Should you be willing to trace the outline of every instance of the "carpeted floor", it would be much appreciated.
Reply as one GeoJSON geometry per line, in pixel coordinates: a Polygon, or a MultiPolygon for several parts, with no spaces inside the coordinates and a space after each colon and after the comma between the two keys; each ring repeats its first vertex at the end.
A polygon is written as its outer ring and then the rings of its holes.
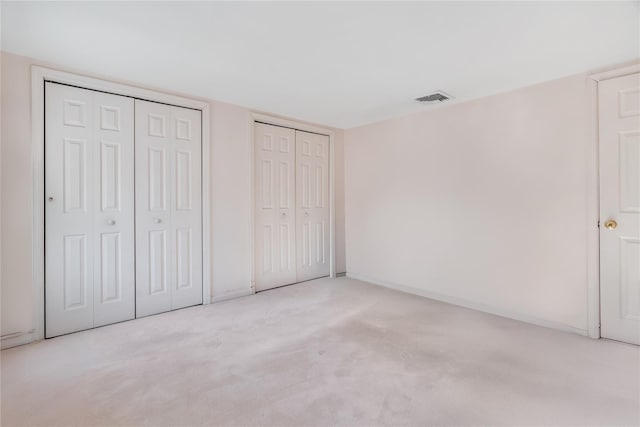
{"type": "Polygon", "coordinates": [[[56,338],[2,352],[2,425],[296,425],[561,425],[640,425],[640,347],[564,333],[445,304],[345,278],[307,282],[209,306],[200,306],[56,338]]]}

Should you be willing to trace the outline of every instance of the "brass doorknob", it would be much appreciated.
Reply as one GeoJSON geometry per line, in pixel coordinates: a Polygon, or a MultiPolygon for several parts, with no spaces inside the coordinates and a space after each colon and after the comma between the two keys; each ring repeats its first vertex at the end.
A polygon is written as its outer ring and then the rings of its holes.
{"type": "Polygon", "coordinates": [[[616,229],[618,225],[616,221],[612,219],[610,219],[606,221],[605,220],[604,227],[610,230],[616,229]]]}

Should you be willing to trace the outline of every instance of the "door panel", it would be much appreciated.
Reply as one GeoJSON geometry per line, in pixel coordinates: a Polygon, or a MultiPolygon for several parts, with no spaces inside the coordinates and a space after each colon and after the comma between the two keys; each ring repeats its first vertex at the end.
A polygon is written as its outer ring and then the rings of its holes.
{"type": "Polygon", "coordinates": [[[87,234],[80,235],[68,235],[64,236],[64,243],[63,256],[64,260],[63,275],[64,310],[83,309],[88,307],[87,301],[88,287],[92,285],[88,273],[89,268],[88,261],[87,234]]]}
{"type": "MultiPolygon", "coordinates": [[[[167,255],[167,230],[148,230],[149,240],[149,260],[142,268],[147,267],[149,272],[148,289],[148,295],[165,294],[168,299],[167,277],[167,273],[169,261],[167,255]]],[[[167,302],[167,306],[162,309],[166,310],[170,309],[170,302],[167,302]]]]}
{"type": "Polygon", "coordinates": [[[169,189],[173,193],[171,209],[174,247],[171,252],[175,262],[174,275],[171,279],[172,288],[172,310],[202,303],[202,273],[203,269],[202,250],[202,209],[201,150],[202,146],[201,135],[201,111],[176,107],[172,107],[171,116],[173,124],[172,128],[174,141],[174,158],[172,167],[174,171],[169,189]]]}
{"type": "Polygon", "coordinates": [[[172,247],[171,237],[172,225],[170,212],[167,207],[171,204],[171,195],[166,185],[172,180],[171,171],[168,167],[171,163],[172,142],[167,133],[167,121],[171,126],[171,106],[135,100],[136,128],[135,132],[136,142],[135,170],[136,206],[136,317],[139,317],[171,310],[171,297],[168,281],[173,275],[173,264],[167,250],[172,247]]]}
{"type": "Polygon", "coordinates": [[[297,172],[296,215],[297,245],[298,249],[297,260],[297,281],[308,280],[329,275],[329,216],[328,199],[329,137],[301,131],[296,131],[296,164],[297,172]]]}
{"type": "Polygon", "coordinates": [[[599,82],[600,144],[600,249],[601,271],[601,336],[640,345],[640,73],[599,82]],[[617,222],[614,228],[611,220],[617,222]]]}
{"type": "Polygon", "coordinates": [[[134,318],[133,202],[133,101],[129,98],[86,90],[47,82],[45,88],[45,251],[46,337],[50,337],[128,319],[134,318]]]}
{"type": "Polygon", "coordinates": [[[103,233],[101,236],[101,262],[100,267],[101,271],[100,278],[100,303],[107,303],[121,300],[122,296],[122,257],[121,233],[116,232],[114,233],[103,233]]]}
{"type": "Polygon", "coordinates": [[[166,184],[167,178],[167,174],[166,149],[162,147],[149,147],[147,151],[148,159],[148,171],[147,176],[149,189],[147,194],[148,200],[148,208],[151,213],[166,214],[167,188],[166,184]]]}
{"type": "Polygon", "coordinates": [[[121,191],[122,193],[121,181],[122,157],[120,151],[120,145],[116,143],[101,141],[100,153],[101,187],[100,191],[101,197],[101,212],[116,212],[120,211],[121,191]]]}
{"type": "Polygon", "coordinates": [[[136,100],[136,232],[137,236],[136,257],[137,266],[136,273],[136,316],[139,317],[202,303],[202,227],[201,204],[201,112],[197,111],[144,101],[136,100]]]}
{"type": "Polygon", "coordinates": [[[191,229],[187,228],[182,228],[177,230],[177,279],[177,289],[185,288],[189,288],[193,286],[193,282],[192,278],[193,274],[193,267],[192,248],[191,229]]]}
{"type": "Polygon", "coordinates": [[[263,290],[296,282],[295,255],[295,210],[293,204],[295,197],[295,132],[290,129],[264,124],[256,123],[254,139],[255,147],[255,204],[256,210],[255,234],[256,290],[263,290]]]}
{"type": "Polygon", "coordinates": [[[86,189],[87,183],[86,169],[87,157],[87,139],[65,138],[63,151],[64,153],[63,170],[64,194],[64,213],[87,213],[86,199],[87,195],[86,189]]]}
{"type": "Polygon", "coordinates": [[[94,135],[96,146],[92,170],[96,175],[96,181],[93,188],[96,195],[93,206],[94,213],[94,242],[94,327],[135,318],[135,290],[134,181],[134,117],[133,100],[126,97],[94,92],[93,97],[93,116],[96,120],[94,135]]]}

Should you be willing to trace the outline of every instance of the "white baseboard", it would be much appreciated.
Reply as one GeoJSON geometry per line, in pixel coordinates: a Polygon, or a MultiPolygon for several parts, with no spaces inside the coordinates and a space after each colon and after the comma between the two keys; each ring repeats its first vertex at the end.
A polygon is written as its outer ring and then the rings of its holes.
{"type": "Polygon", "coordinates": [[[5,349],[22,345],[31,343],[35,341],[35,331],[30,331],[28,332],[12,334],[8,336],[4,337],[0,340],[0,349],[4,350],[5,349]]]}
{"type": "Polygon", "coordinates": [[[380,286],[400,291],[467,308],[503,317],[557,330],[588,336],[588,330],[582,329],[560,323],[537,318],[482,304],[425,290],[409,286],[376,279],[354,273],[347,272],[346,277],[380,286]]]}
{"type": "MultiPolygon", "coordinates": [[[[0,339],[0,349],[2,350],[30,343],[36,341],[35,331],[28,331],[30,332],[17,333],[8,335],[0,339]]],[[[215,296],[211,298],[211,303],[215,303],[223,301],[251,295],[255,293],[252,288],[241,288],[243,289],[230,290],[221,295],[215,296]]]]}
{"type": "Polygon", "coordinates": [[[213,296],[211,302],[214,303],[251,295],[252,295],[256,292],[251,288],[243,288],[241,289],[229,290],[220,295],[213,296]]]}

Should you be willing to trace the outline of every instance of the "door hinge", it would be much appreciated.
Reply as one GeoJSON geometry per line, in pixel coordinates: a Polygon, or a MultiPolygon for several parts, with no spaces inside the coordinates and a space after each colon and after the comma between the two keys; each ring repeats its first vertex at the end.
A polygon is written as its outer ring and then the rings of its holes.
{"type": "Polygon", "coordinates": [[[600,228],[600,220],[598,220],[597,223],[597,228],[600,228]]]}

